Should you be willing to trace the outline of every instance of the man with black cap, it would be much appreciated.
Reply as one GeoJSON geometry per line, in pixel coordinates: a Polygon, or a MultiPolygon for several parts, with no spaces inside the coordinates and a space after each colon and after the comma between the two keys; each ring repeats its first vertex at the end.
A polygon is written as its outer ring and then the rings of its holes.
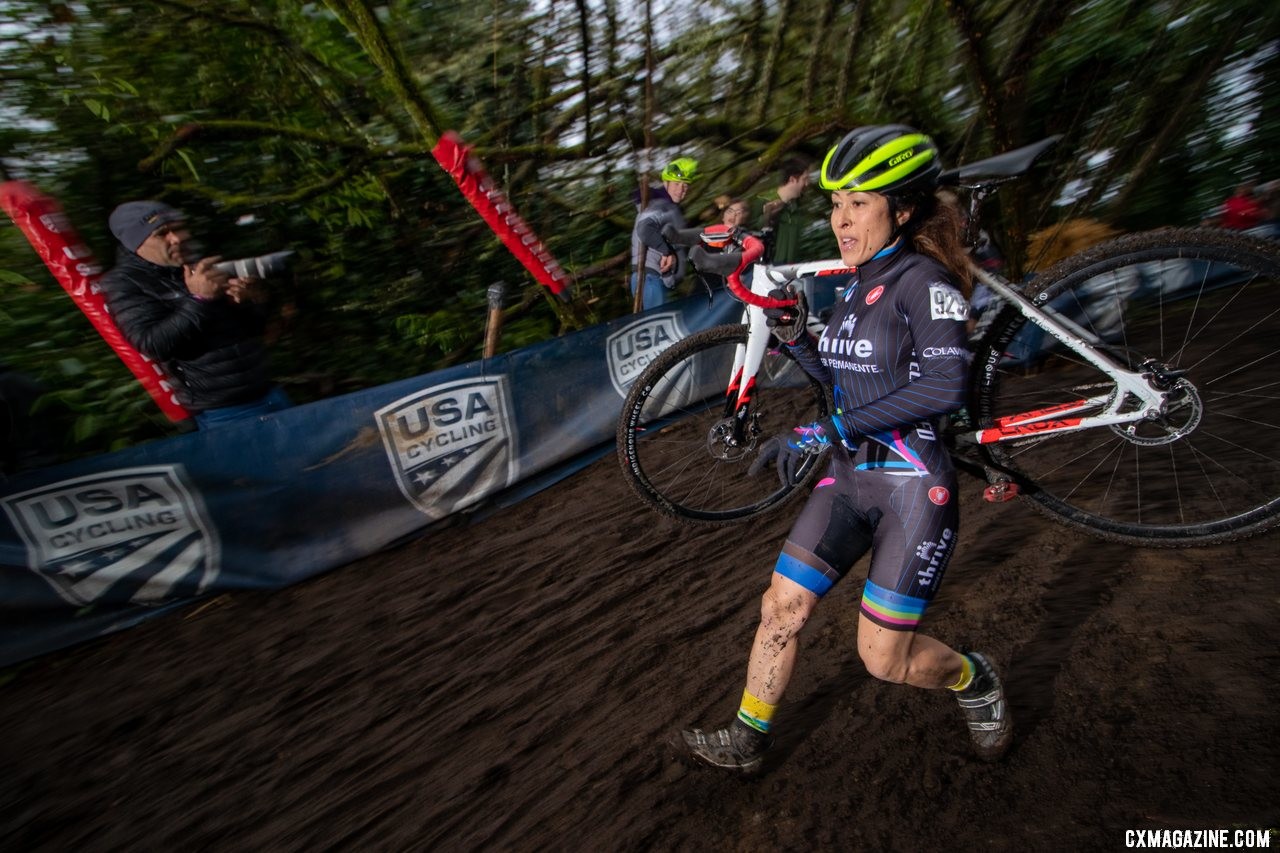
{"type": "Polygon", "coordinates": [[[195,258],[196,249],[181,212],[159,201],[129,201],[118,206],[109,217],[110,230],[120,243],[117,265],[103,277],[100,284],[115,324],[134,348],[161,363],[180,384],[178,398],[194,415],[200,429],[290,406],[287,396],[267,378],[263,337],[265,318],[261,307],[245,295],[249,281],[232,277],[215,267],[219,257],[195,258]]]}

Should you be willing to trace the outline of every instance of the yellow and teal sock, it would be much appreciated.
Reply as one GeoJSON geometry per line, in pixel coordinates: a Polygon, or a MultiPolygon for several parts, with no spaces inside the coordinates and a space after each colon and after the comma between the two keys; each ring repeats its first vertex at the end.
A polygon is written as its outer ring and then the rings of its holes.
{"type": "Polygon", "coordinates": [[[948,686],[949,690],[959,692],[965,690],[972,684],[975,673],[975,666],[973,662],[967,655],[961,654],[962,664],[962,670],[958,680],[955,684],[948,686]]]}
{"type": "Polygon", "coordinates": [[[772,719],[778,706],[764,702],[744,689],[740,707],[737,713],[737,718],[746,725],[759,732],[766,733],[770,731],[772,719]]]}

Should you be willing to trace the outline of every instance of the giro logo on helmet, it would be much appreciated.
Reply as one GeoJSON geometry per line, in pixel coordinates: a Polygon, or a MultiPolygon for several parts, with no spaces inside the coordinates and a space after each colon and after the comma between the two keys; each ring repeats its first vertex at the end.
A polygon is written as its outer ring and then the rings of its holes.
{"type": "Polygon", "coordinates": [[[895,166],[912,157],[914,153],[914,149],[908,149],[908,150],[890,159],[888,162],[889,167],[895,166]]]}

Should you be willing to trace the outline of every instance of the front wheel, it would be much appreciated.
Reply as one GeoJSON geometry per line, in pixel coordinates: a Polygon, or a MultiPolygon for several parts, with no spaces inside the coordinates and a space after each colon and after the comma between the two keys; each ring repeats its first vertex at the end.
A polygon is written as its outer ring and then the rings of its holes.
{"type": "MultiPolygon", "coordinates": [[[[1109,241],[1054,266],[1040,277],[1029,297],[1097,337],[1106,353],[1123,365],[1145,373],[1169,392],[1161,416],[1121,425],[1045,435],[1030,434],[984,446],[988,464],[1009,476],[1036,508],[1062,521],[1108,539],[1142,545],[1200,545],[1240,538],[1265,530],[1280,521],[1280,278],[1280,246],[1216,229],[1192,228],[1145,233],[1109,241]]],[[[976,354],[974,407],[980,426],[989,428],[1018,413],[1038,412],[1116,391],[1110,377],[1008,307],[998,318],[976,354]]]]}
{"type": "Polygon", "coordinates": [[[765,441],[798,425],[824,417],[831,411],[825,391],[784,352],[767,351],[744,406],[737,406],[739,377],[734,376],[734,366],[748,340],[748,326],[730,325],[703,330],[675,344],[656,358],[634,382],[624,403],[616,433],[619,460],[628,484],[645,503],[662,513],[686,522],[721,524],[744,520],[772,509],[802,489],[817,468],[820,456],[805,460],[796,485],[782,483],[771,463],[752,475],[750,469],[765,441]]]}

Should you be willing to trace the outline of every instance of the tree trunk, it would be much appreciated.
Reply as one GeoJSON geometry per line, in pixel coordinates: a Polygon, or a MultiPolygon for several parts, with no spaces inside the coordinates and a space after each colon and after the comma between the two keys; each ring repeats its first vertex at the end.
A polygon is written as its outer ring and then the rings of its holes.
{"type": "Polygon", "coordinates": [[[867,0],[858,0],[851,11],[849,23],[844,39],[841,62],[835,85],[834,103],[839,110],[848,102],[854,58],[857,54],[857,44],[868,4],[867,0]]]}
{"type": "MultiPolygon", "coordinates": [[[[1175,141],[1189,118],[1193,108],[1200,109],[1201,96],[1233,50],[1245,21],[1238,16],[1230,32],[1224,35],[1215,54],[1206,61],[1196,61],[1194,71],[1170,86],[1166,92],[1149,92],[1149,103],[1158,107],[1148,111],[1150,120],[1137,138],[1150,141],[1142,145],[1142,153],[1125,174],[1125,184],[1107,207],[1111,211],[1123,211],[1134,191],[1139,187],[1146,172],[1156,164],[1169,145],[1175,141]],[[1166,108],[1172,103],[1173,109],[1166,108]]],[[[1114,178],[1109,173],[1106,180],[1091,188],[1085,209],[1091,209],[1114,178]]]]}
{"type": "Polygon", "coordinates": [[[589,13],[585,0],[576,0],[581,51],[582,73],[581,71],[582,106],[584,125],[584,150],[588,152],[592,151],[592,130],[591,117],[592,113],[591,92],[591,48],[589,22],[589,13]]]}
{"type": "Polygon", "coordinates": [[[803,90],[803,101],[805,112],[812,112],[815,107],[815,100],[822,68],[831,62],[826,47],[829,41],[827,35],[835,19],[837,0],[825,0],[814,29],[813,50],[809,58],[803,90]]]}
{"type": "Polygon", "coordinates": [[[776,81],[778,62],[783,50],[787,29],[796,4],[794,0],[782,0],[776,18],[776,24],[758,80],[757,101],[754,112],[754,119],[757,124],[764,124],[776,81]]]}

